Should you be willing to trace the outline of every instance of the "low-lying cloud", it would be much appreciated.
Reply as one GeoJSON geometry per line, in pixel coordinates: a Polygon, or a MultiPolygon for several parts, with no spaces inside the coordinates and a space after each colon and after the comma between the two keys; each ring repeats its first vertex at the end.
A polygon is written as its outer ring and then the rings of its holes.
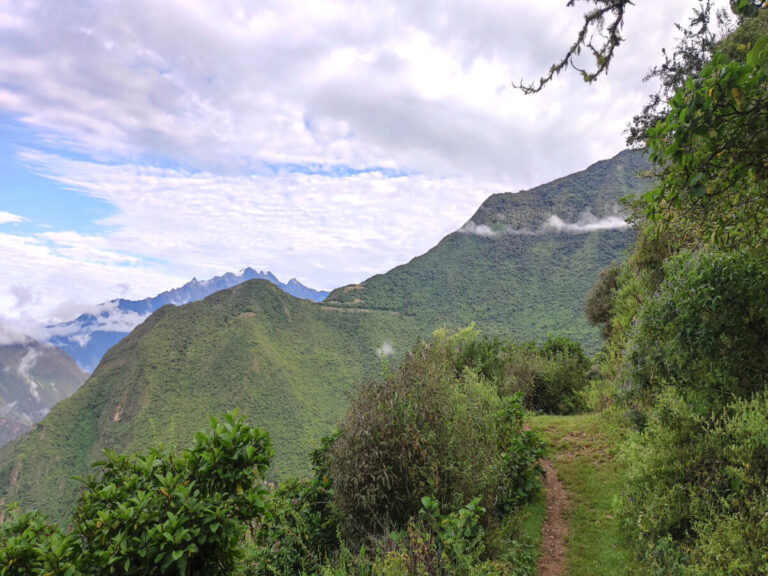
{"type": "Polygon", "coordinates": [[[385,342],[376,350],[376,354],[380,357],[388,357],[393,355],[395,351],[393,345],[387,342],[385,342]]]}
{"type": "Polygon", "coordinates": [[[478,224],[470,220],[458,230],[459,233],[489,238],[495,238],[503,236],[526,236],[541,235],[554,232],[561,233],[585,233],[602,230],[622,229],[629,226],[626,217],[616,212],[601,218],[594,215],[590,210],[586,210],[575,222],[569,223],[556,215],[550,215],[538,229],[532,230],[527,228],[515,229],[509,226],[493,228],[484,224],[478,224]]]}
{"type": "Polygon", "coordinates": [[[551,215],[547,220],[543,228],[553,230],[558,232],[573,233],[583,233],[601,230],[621,229],[630,226],[624,216],[616,214],[607,216],[602,218],[598,218],[588,210],[575,222],[570,224],[564,221],[556,215],[551,215]]]}
{"type": "Polygon", "coordinates": [[[141,314],[131,311],[119,310],[117,301],[112,301],[95,307],[87,312],[88,316],[81,320],[55,325],[48,325],[43,332],[46,340],[56,337],[69,339],[83,348],[87,345],[93,333],[98,331],[103,332],[129,333],[147,318],[150,314],[141,314]]]}

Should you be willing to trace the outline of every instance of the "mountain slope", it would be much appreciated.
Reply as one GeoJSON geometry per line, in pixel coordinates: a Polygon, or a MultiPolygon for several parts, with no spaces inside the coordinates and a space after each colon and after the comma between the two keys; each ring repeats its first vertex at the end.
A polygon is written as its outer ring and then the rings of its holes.
{"type": "Polygon", "coordinates": [[[582,312],[584,297],[601,269],[622,256],[634,236],[615,215],[618,198],[650,187],[636,172],[646,166],[642,153],[626,152],[579,173],[527,192],[491,196],[461,230],[448,236],[428,253],[359,285],[337,289],[321,304],[296,299],[264,281],[251,281],[183,307],[162,307],[107,353],[89,381],[70,399],[60,403],[36,429],[0,450],[0,497],[7,502],[19,498],[24,505],[60,515],[78,487],[69,477],[83,473],[104,447],[135,451],[157,440],[183,446],[210,416],[239,406],[253,423],[270,431],[276,450],[272,476],[307,472],[308,454],[322,436],[331,432],[346,406],[345,395],[355,381],[374,375],[382,366],[376,351],[392,346],[398,357],[418,336],[425,337],[442,323],[454,327],[475,321],[482,332],[524,339],[543,339],[554,332],[572,335],[594,350],[598,342],[598,332],[587,325],[582,312]]]}
{"type": "Polygon", "coordinates": [[[74,320],[56,325],[47,326],[47,331],[50,335],[49,342],[71,355],[84,370],[92,372],[106,352],[123,338],[150,314],[165,305],[173,305],[178,306],[200,300],[219,290],[230,288],[248,280],[257,279],[267,280],[293,296],[317,302],[322,301],[329,293],[314,290],[305,286],[295,279],[291,279],[287,284],[282,283],[270,272],[257,271],[249,267],[238,274],[229,273],[199,282],[196,278],[181,287],[164,292],[156,296],[137,301],[118,299],[98,305],[93,313],[82,314],[74,320]]]}
{"type": "Polygon", "coordinates": [[[336,289],[324,300],[324,305],[353,309],[397,310],[412,318],[424,331],[440,324],[461,325],[474,321],[486,332],[508,335],[520,340],[541,339],[554,332],[576,338],[594,353],[599,346],[599,332],[588,325],[583,313],[584,298],[601,269],[622,258],[635,236],[616,214],[620,197],[644,192],[650,187],[648,181],[639,175],[647,166],[645,154],[626,150],[610,160],[599,162],[586,170],[525,192],[493,195],[485,201],[472,218],[461,230],[449,235],[430,251],[384,274],[375,276],[360,284],[336,289]]]}
{"type": "Polygon", "coordinates": [[[0,346],[0,446],[31,428],[33,424],[41,420],[56,403],[70,396],[84,383],[88,375],[82,371],[68,355],[52,346],[40,343],[32,339],[19,343],[0,346]]]}
{"type": "Polygon", "coordinates": [[[306,457],[320,437],[331,431],[346,407],[345,394],[353,381],[376,375],[382,364],[377,352],[384,342],[409,341],[408,322],[400,322],[390,313],[355,314],[328,310],[307,300],[296,299],[266,281],[253,280],[181,307],[165,306],[156,312],[107,353],[89,381],[72,398],[58,404],[36,429],[0,450],[0,477],[4,482],[3,501],[21,500],[25,504],[59,515],[73,498],[79,485],[70,478],[86,471],[90,462],[99,458],[104,446],[135,451],[160,440],[177,446],[186,444],[195,432],[206,427],[208,417],[239,407],[252,423],[270,431],[277,454],[270,472],[273,478],[306,470],[306,457]]]}

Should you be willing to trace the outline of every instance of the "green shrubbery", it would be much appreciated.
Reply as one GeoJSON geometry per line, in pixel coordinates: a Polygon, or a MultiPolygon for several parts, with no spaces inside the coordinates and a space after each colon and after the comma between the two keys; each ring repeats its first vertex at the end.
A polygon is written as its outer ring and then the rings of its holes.
{"type": "Polygon", "coordinates": [[[625,492],[618,505],[625,528],[634,536],[637,551],[654,570],[667,574],[704,575],[728,574],[751,575],[768,573],[766,554],[768,546],[768,401],[762,393],[751,400],[738,400],[728,404],[720,415],[703,416],[696,414],[680,392],[668,387],[660,395],[650,414],[645,430],[635,433],[624,446],[623,455],[629,470],[625,492]]]}
{"type": "MultiPolygon", "coordinates": [[[[380,534],[392,529],[400,529],[419,512],[422,496],[432,496],[449,510],[454,511],[475,498],[481,498],[485,507],[503,508],[518,500],[519,486],[508,486],[507,473],[514,471],[517,477],[526,478],[536,469],[541,448],[522,427],[522,408],[519,397],[506,398],[503,410],[496,382],[483,376],[483,368],[496,363],[482,356],[497,355],[498,348],[477,343],[479,337],[471,328],[452,335],[439,331],[431,342],[417,344],[399,369],[384,379],[359,386],[352,398],[349,413],[340,428],[340,435],[334,446],[331,469],[337,502],[342,512],[346,534],[380,534]]],[[[504,370],[494,370],[486,373],[504,375],[504,370]]]]}
{"type": "Polygon", "coordinates": [[[0,527],[0,573],[37,575],[52,574],[139,574],[224,574],[232,571],[241,552],[240,543],[245,533],[246,524],[263,512],[266,489],[261,480],[272,456],[267,433],[248,426],[234,414],[227,414],[221,422],[211,419],[211,431],[197,434],[194,447],[177,456],[160,448],[153,449],[146,455],[121,456],[107,451],[105,462],[97,463],[99,474],[84,480],[85,487],[72,520],[72,531],[66,534],[37,514],[15,514],[0,527]]]}
{"type": "MultiPolygon", "coordinates": [[[[524,427],[522,394],[503,395],[510,372],[511,345],[483,338],[472,328],[454,333],[439,330],[431,341],[418,343],[398,369],[385,372],[383,379],[358,386],[338,433],[325,439],[312,456],[312,476],[307,479],[288,479],[270,488],[263,479],[272,455],[268,434],[246,425],[235,413],[211,422],[211,431],[196,435],[194,447],[179,454],[157,447],[142,455],[122,456],[107,450],[105,461],[97,463],[97,473],[83,480],[84,488],[67,533],[38,514],[12,510],[0,529],[0,574],[88,576],[92,574],[263,575],[326,574],[460,576],[488,574],[531,574],[536,556],[521,539],[516,513],[540,487],[542,442],[524,427]]],[[[568,340],[554,340],[540,349],[530,346],[545,364],[579,353],[568,340]]]]}

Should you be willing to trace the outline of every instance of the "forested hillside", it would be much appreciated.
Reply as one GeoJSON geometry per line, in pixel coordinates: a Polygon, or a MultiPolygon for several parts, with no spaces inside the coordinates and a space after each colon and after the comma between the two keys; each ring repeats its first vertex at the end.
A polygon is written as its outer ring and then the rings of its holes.
{"type": "Polygon", "coordinates": [[[610,160],[599,162],[583,171],[527,191],[511,194],[498,194],[488,198],[462,229],[444,238],[434,249],[404,265],[355,285],[334,290],[324,304],[343,308],[399,311],[410,318],[426,333],[444,323],[455,327],[475,322],[488,333],[508,335],[518,340],[541,340],[549,334],[565,335],[579,340],[593,353],[599,346],[599,332],[589,326],[583,314],[584,298],[598,270],[623,258],[635,235],[624,223],[619,202],[622,197],[633,197],[648,190],[652,184],[641,175],[648,169],[645,153],[626,150],[610,160]]]}
{"type": "Polygon", "coordinates": [[[331,432],[346,408],[346,394],[357,381],[375,376],[381,369],[382,355],[393,354],[396,363],[417,338],[428,338],[439,326],[458,327],[474,323],[484,334],[541,341],[553,334],[572,336],[593,352],[598,345],[599,329],[589,326],[582,313],[584,297],[600,269],[622,258],[634,235],[615,214],[620,198],[648,188],[638,172],[648,165],[642,152],[625,152],[584,171],[530,191],[491,197],[478,211],[471,224],[450,235],[427,254],[361,285],[339,289],[322,305],[295,299],[265,282],[254,281],[215,294],[195,304],[160,309],[108,353],[85,386],[72,399],[58,405],[36,430],[0,451],[0,493],[6,502],[17,498],[26,506],[60,514],[73,499],[79,485],[70,477],[84,473],[105,448],[134,451],[159,441],[182,447],[210,415],[239,407],[254,424],[269,430],[276,450],[269,477],[308,473],[310,452],[323,436],[331,432]],[[477,226],[498,226],[499,221],[508,223],[496,236],[477,234],[477,226]],[[554,215],[578,228],[569,231],[546,225],[554,215]],[[593,227],[608,216],[613,229],[593,227]]]}

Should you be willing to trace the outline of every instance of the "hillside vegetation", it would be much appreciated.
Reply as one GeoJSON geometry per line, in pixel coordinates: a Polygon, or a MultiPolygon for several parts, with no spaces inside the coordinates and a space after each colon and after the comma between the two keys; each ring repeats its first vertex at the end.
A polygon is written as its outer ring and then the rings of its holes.
{"type": "Polygon", "coordinates": [[[19,499],[24,505],[60,515],[74,499],[79,484],[71,477],[85,473],[92,462],[101,458],[103,449],[138,450],[160,441],[175,447],[185,446],[195,432],[204,428],[208,417],[238,407],[252,420],[271,433],[277,453],[270,472],[272,478],[308,470],[308,456],[320,438],[331,431],[344,413],[350,383],[376,375],[382,363],[376,351],[383,343],[414,340],[407,322],[395,322],[389,313],[349,314],[330,313],[309,301],[295,299],[266,281],[254,280],[185,306],[161,308],[106,355],[96,372],[73,397],[57,405],[35,430],[2,449],[0,469],[4,483],[4,502],[19,499]]]}
{"type": "Polygon", "coordinates": [[[768,574],[768,458],[768,250],[768,178],[766,114],[768,107],[768,11],[763,3],[738,2],[739,26],[716,45],[699,70],[688,70],[689,79],[677,86],[664,117],[645,133],[659,177],[657,187],[636,204],[639,238],[629,259],[618,271],[602,274],[587,306],[594,314],[608,338],[600,361],[605,384],[592,398],[606,401],[623,438],[619,454],[626,473],[615,513],[644,573],[677,576],[751,575],[768,574]]]}
{"type": "Polygon", "coordinates": [[[599,348],[599,331],[589,326],[583,314],[584,298],[599,270],[616,261],[622,260],[634,237],[630,229],[588,229],[588,223],[616,215],[621,197],[634,196],[647,191],[651,184],[641,173],[648,168],[645,153],[626,150],[610,160],[599,162],[586,170],[524,192],[495,195],[486,200],[466,226],[443,239],[434,249],[404,265],[355,285],[335,289],[325,301],[326,305],[347,308],[397,311],[410,318],[424,335],[440,325],[461,326],[474,322],[487,333],[504,335],[520,341],[541,340],[551,333],[578,339],[591,353],[599,348]],[[548,227],[547,223],[553,215],[570,224],[580,223],[578,231],[548,227]]]}
{"type": "Polygon", "coordinates": [[[588,208],[595,219],[613,213],[620,198],[648,188],[637,172],[647,166],[643,152],[625,152],[574,175],[526,192],[493,196],[477,211],[473,225],[524,227],[529,233],[517,234],[508,228],[491,237],[461,231],[450,235],[426,255],[362,284],[337,290],[322,305],[295,299],[265,282],[252,281],[186,306],[161,308],[108,353],[85,386],[74,397],[58,405],[34,431],[0,451],[0,498],[6,503],[18,498],[24,506],[58,514],[71,510],[78,484],[70,478],[84,473],[105,447],[127,452],[147,447],[156,440],[182,448],[194,432],[204,427],[207,417],[238,407],[256,425],[269,431],[276,450],[269,478],[309,473],[309,454],[342,418],[353,383],[378,375],[383,366],[379,353],[394,351],[396,363],[419,336],[425,338],[442,325],[455,328],[473,323],[485,334],[540,342],[555,333],[571,336],[593,352],[599,343],[599,329],[589,326],[582,313],[584,298],[598,270],[621,258],[634,236],[627,228],[565,232],[543,226],[555,213],[564,221],[576,224],[588,208]]]}
{"type": "MultiPolygon", "coordinates": [[[[535,571],[541,514],[540,456],[544,445],[524,422],[523,393],[518,388],[519,345],[485,338],[471,328],[456,333],[440,330],[429,341],[417,343],[400,364],[375,380],[360,382],[353,391],[351,404],[336,433],[326,438],[312,456],[313,470],[308,479],[286,479],[277,487],[264,485],[263,478],[274,454],[267,432],[248,426],[236,412],[210,421],[209,431],[196,434],[194,443],[180,454],[157,446],[146,453],[122,456],[108,450],[95,475],[85,478],[69,528],[53,523],[37,512],[24,513],[14,508],[0,528],[0,569],[3,573],[87,575],[109,573],[118,575],[193,574],[224,574],[292,576],[296,574],[381,575],[389,574],[531,576],[535,571]]],[[[560,338],[533,351],[564,365],[582,353],[579,344],[560,338]]]]}

